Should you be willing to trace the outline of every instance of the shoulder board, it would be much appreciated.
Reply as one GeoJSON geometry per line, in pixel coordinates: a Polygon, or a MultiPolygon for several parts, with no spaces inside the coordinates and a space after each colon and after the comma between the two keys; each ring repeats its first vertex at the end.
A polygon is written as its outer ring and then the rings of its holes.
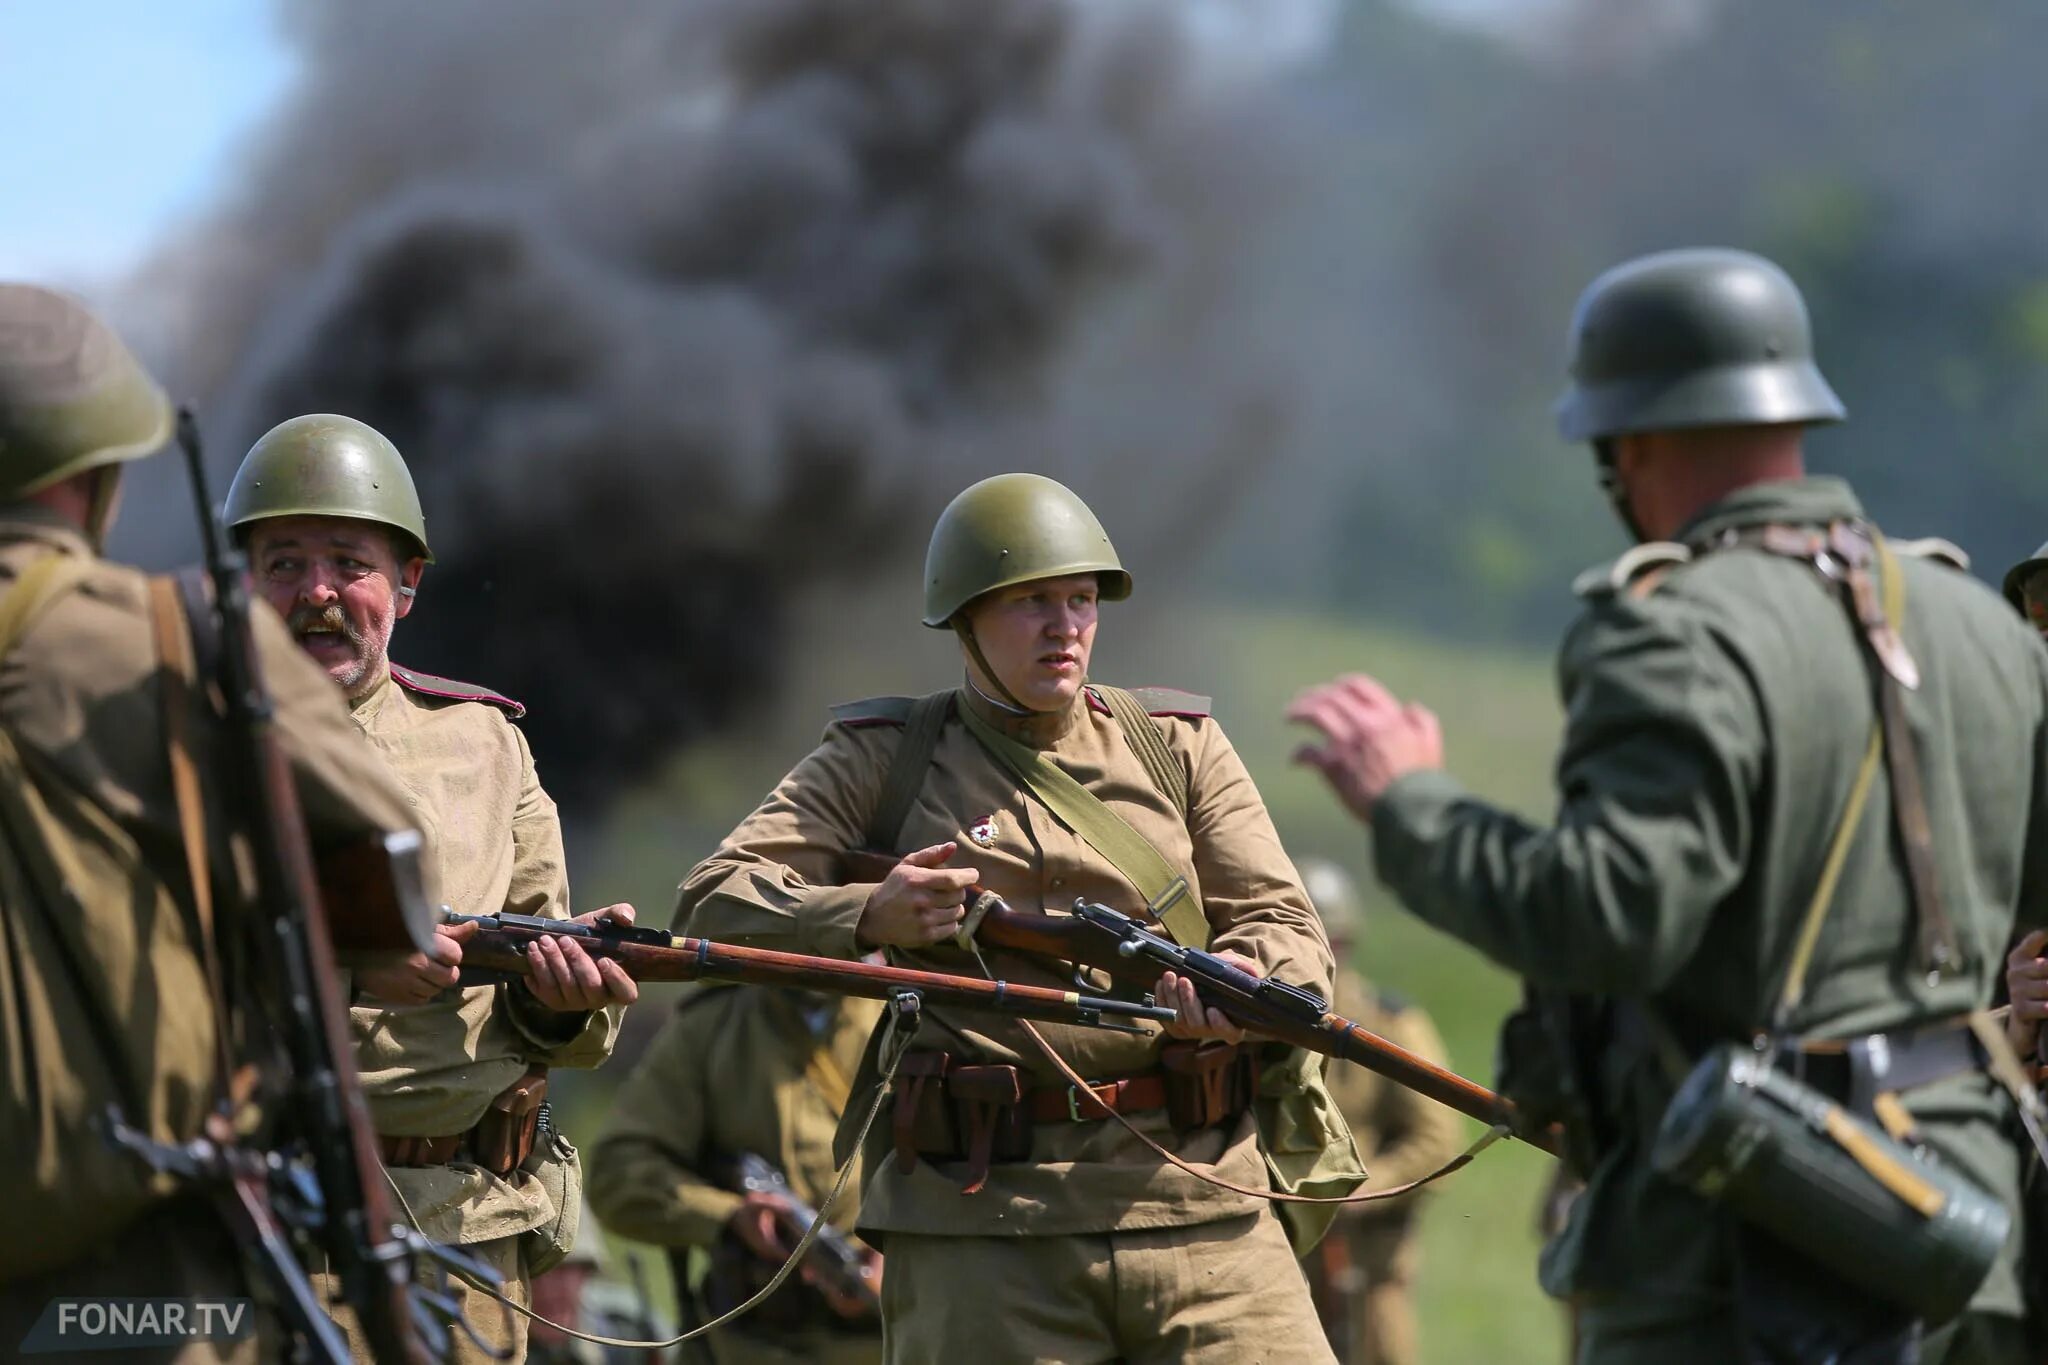
{"type": "Polygon", "coordinates": [[[1648,542],[1634,547],[1610,563],[1594,567],[1580,574],[1573,584],[1573,592],[1580,597],[1609,596],[1621,592],[1652,571],[1670,569],[1689,562],[1694,555],[1687,546],[1673,542],[1648,542]]]}
{"type": "Polygon", "coordinates": [[[1909,541],[1892,540],[1887,542],[1897,555],[1940,561],[1957,570],[1967,572],[1971,563],[1969,554],[1953,543],[1937,536],[1909,541]]]}
{"type": "Polygon", "coordinates": [[[389,667],[393,678],[411,692],[438,698],[485,703],[501,708],[512,719],[521,719],[527,712],[523,704],[481,686],[420,673],[393,663],[389,667]]]}
{"type": "MultiPolygon", "coordinates": [[[[1161,686],[1126,689],[1151,716],[1160,717],[1200,718],[1212,715],[1212,698],[1161,686]]],[[[1086,694],[1090,708],[1102,714],[1110,714],[1108,707],[1091,688],[1086,694]]]]}
{"type": "Polygon", "coordinates": [[[830,709],[833,722],[852,727],[884,725],[902,726],[906,723],[916,698],[905,696],[881,696],[834,705],[830,709]]]}

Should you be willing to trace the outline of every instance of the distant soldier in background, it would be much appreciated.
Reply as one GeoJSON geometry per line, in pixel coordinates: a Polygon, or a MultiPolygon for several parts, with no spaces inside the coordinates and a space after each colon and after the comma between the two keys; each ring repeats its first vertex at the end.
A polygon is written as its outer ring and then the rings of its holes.
{"type": "MultiPolygon", "coordinates": [[[[0,1147],[9,1163],[4,1195],[14,1230],[0,1242],[0,1352],[12,1358],[28,1329],[57,1298],[248,1297],[252,1287],[239,1250],[203,1194],[180,1189],[107,1139],[109,1107],[151,1139],[173,1145],[193,1140],[241,1061],[251,909],[219,820],[204,820],[200,877],[211,884],[212,924],[202,912],[182,839],[187,825],[171,780],[174,723],[198,773],[219,771],[219,720],[197,685],[171,691],[173,667],[151,625],[161,585],[98,556],[117,504],[121,464],[155,453],[173,430],[170,403],[114,334],[71,297],[31,286],[0,283],[0,1147]]],[[[274,613],[258,605],[251,618],[279,739],[316,843],[417,827],[403,789],[350,726],[338,695],[297,650],[274,613]]],[[[178,1362],[270,1359],[279,1347],[253,1334],[233,1342],[195,1342],[176,1352],[178,1362]]]]}
{"type": "MultiPolygon", "coordinates": [[[[783,1263],[795,1243],[789,1197],[763,1189],[741,1190],[735,1160],[750,1154],[778,1169],[795,1198],[815,1209],[829,1193],[836,1170],[831,1147],[863,1050],[882,1008],[876,1001],[760,987],[699,987],[689,991],[619,1092],[591,1156],[590,1197],[594,1213],[612,1232],[669,1250],[678,1296],[705,1322],[747,1296],[783,1263]],[[689,1252],[708,1253],[711,1272],[693,1287],[689,1252]]],[[[835,1365],[870,1365],[881,1360],[880,1255],[855,1242],[870,1271],[866,1296],[836,1294],[800,1271],[760,1308],[702,1339],[719,1365],[771,1365],[812,1361],[835,1365]]],[[[857,1175],[831,1214],[832,1226],[851,1238],[859,1202],[857,1175]]]]}
{"type": "Polygon", "coordinates": [[[2037,631],[2048,637],[2048,544],[2044,544],[2030,557],[2013,566],[2004,577],[2002,586],[2005,597],[2037,631]]]}
{"type": "Polygon", "coordinates": [[[659,1365],[660,1351],[588,1341],[558,1329],[564,1328],[621,1341],[662,1341],[675,1334],[666,1324],[656,1320],[634,1265],[631,1284],[614,1278],[621,1267],[586,1202],[573,1251],[559,1265],[532,1278],[532,1307],[536,1317],[529,1330],[527,1365],[659,1365]]]}
{"type": "MultiPolygon", "coordinates": [[[[568,916],[570,903],[559,820],[515,721],[525,708],[486,689],[416,673],[389,661],[395,623],[409,613],[431,552],[416,489],[400,453],[370,426],[346,417],[314,414],[285,421],[262,437],[245,457],[226,498],[225,521],[249,551],[255,590],[283,614],[294,636],[345,695],[353,720],[396,773],[437,841],[442,891],[458,913],[568,916]]],[[[545,1098],[547,1067],[595,1067],[610,1053],[622,1007],[638,992],[615,962],[593,962],[572,940],[543,939],[535,951],[532,977],[510,985],[457,986],[465,927],[440,931],[435,952],[355,975],[353,1020],[364,1089],[394,1187],[420,1230],[435,1240],[460,1245],[499,1273],[509,1298],[524,1303],[529,1276],[559,1261],[574,1244],[582,1178],[574,1147],[553,1131],[545,1098]]],[[[468,1325],[498,1348],[524,1353],[525,1319],[458,1285],[468,1325]]],[[[581,917],[632,920],[631,906],[614,906],[581,917]]]]}
{"type": "MultiPolygon", "coordinates": [[[[1416,1216],[1426,1191],[1342,1209],[1326,1240],[1304,1262],[1313,1294],[1336,1356],[1347,1365],[1411,1365],[1419,1359],[1413,1291],[1418,1255],[1416,1216]]],[[[1397,1187],[1428,1175],[1450,1161],[1465,1146],[1457,1113],[1360,1066],[1332,1065],[1326,1074],[1329,1088],[1349,1124],[1370,1175],[1366,1189],[1397,1187]]],[[[1448,1066],[1448,1056],[1433,1022],[1420,1007],[1367,981],[1352,965],[1364,911],[1355,881],[1345,869],[1328,860],[1304,859],[1297,864],[1306,891],[1323,920],[1337,965],[1333,1011],[1431,1062],[1448,1066]]]]}

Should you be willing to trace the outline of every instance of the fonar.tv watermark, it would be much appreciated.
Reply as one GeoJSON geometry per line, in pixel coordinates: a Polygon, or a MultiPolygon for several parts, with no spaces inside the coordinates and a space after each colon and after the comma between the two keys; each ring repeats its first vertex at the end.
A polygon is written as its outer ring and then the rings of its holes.
{"type": "Polygon", "coordinates": [[[25,1354],[89,1350],[132,1349],[186,1344],[201,1340],[228,1341],[249,1335],[254,1329],[251,1301],[246,1298],[62,1298],[50,1301],[19,1348],[25,1354]]]}

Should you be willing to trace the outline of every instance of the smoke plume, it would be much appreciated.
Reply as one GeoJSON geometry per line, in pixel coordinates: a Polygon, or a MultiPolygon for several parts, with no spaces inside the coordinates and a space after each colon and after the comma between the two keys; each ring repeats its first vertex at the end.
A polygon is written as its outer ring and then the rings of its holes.
{"type": "Polygon", "coordinates": [[[438,561],[393,651],[408,663],[493,685],[532,704],[529,732],[557,795],[590,796],[630,780],[680,741],[768,692],[800,647],[781,628],[793,593],[830,577],[913,564],[938,505],[977,476],[1021,466],[1055,474],[1097,499],[1128,554],[1172,542],[1165,531],[1283,437],[1282,363],[1225,363],[1218,325],[1230,310],[1250,224],[1289,190],[1289,109],[1258,80],[1237,79],[1185,16],[1217,5],[1118,7],[1114,17],[1055,0],[638,0],[592,9],[531,0],[369,5],[334,0],[291,11],[305,73],[234,204],[158,262],[183,301],[176,354],[185,388],[204,393],[219,445],[236,454],[273,422],[310,410],[358,415],[394,440],[414,468],[438,561]]]}

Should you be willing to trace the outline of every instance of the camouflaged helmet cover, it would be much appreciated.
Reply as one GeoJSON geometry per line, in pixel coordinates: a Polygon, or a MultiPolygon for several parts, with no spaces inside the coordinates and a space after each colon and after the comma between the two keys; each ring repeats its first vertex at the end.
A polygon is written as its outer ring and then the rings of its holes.
{"type": "Polygon", "coordinates": [[[31,285],[0,282],[0,499],[24,498],[84,470],[151,455],[169,439],[175,419],[169,399],[115,333],[72,296],[31,285]]]}
{"type": "Polygon", "coordinates": [[[1101,524],[1083,500],[1059,482],[1033,473],[1010,473],[983,480],[962,491],[941,514],[934,527],[926,560],[924,625],[943,629],[963,607],[986,593],[1033,580],[1096,573],[1103,601],[1127,599],[1132,584],[1101,524]]]}
{"type": "Polygon", "coordinates": [[[1577,441],[1643,432],[1734,425],[1834,422],[1847,413],[1815,364],[1808,311],[1796,285],[1779,267],[1758,255],[1725,248],[1697,248],[1656,253],[1631,260],[1602,274],[1584,291],[1575,310],[1569,341],[1571,384],[1556,406],[1559,428],[1565,439],[1577,441]]]}
{"type": "Polygon", "coordinates": [[[246,528],[257,521],[293,516],[336,516],[378,523],[402,532],[417,546],[419,555],[432,562],[422,506],[406,462],[392,442],[365,422],[334,414],[313,414],[292,418],[272,428],[253,445],[237,472],[226,499],[223,517],[236,536],[246,538],[246,528]]]}

